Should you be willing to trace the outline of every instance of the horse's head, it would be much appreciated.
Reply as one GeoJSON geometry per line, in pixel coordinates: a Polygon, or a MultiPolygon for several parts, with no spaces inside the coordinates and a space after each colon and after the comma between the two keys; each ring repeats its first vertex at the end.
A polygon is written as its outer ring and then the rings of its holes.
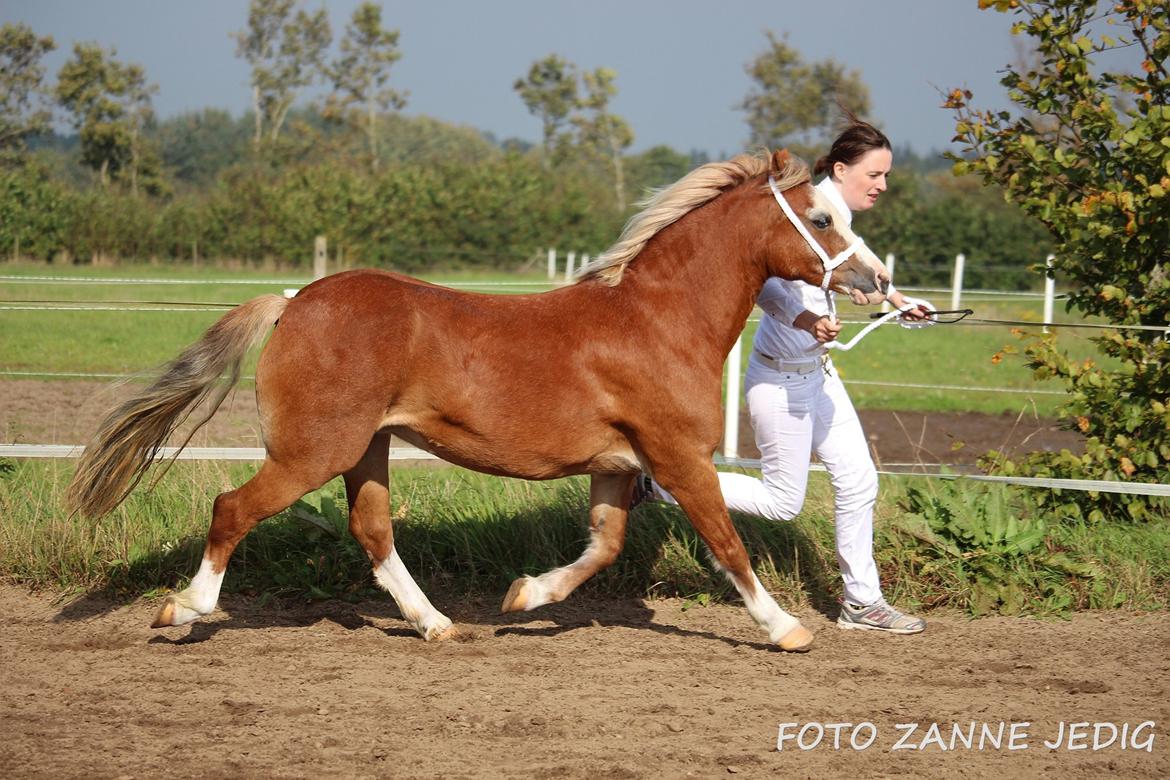
{"type": "Polygon", "coordinates": [[[777,235],[767,243],[767,268],[769,275],[800,280],[845,294],[857,305],[883,302],[889,282],[889,273],[882,263],[847,226],[844,218],[810,182],[807,166],[783,149],[772,154],[768,181],[769,201],[774,197],[775,219],[771,223],[777,235]]]}

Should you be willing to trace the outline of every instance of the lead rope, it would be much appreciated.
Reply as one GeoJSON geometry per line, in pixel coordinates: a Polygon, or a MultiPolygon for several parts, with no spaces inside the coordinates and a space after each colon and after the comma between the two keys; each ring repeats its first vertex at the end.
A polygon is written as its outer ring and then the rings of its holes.
{"type": "MultiPolygon", "coordinates": [[[[846,351],[850,350],[855,346],[867,335],[878,327],[921,304],[912,302],[883,315],[875,314],[871,315],[873,321],[847,342],[843,344],[837,341],[828,342],[823,345],[819,344],[810,349],[810,353],[822,345],[826,350],[835,349],[846,351]]],[[[954,324],[974,313],[972,309],[963,309],[951,311],[940,311],[932,310],[927,316],[927,321],[921,324],[954,324]],[[938,315],[952,315],[951,319],[942,320],[938,319],[938,315]]]]}

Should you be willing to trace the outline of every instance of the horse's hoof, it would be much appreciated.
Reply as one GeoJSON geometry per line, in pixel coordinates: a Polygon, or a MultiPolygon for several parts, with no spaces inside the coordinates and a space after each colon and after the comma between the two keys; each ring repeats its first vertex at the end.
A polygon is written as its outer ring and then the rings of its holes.
{"type": "Polygon", "coordinates": [[[526,610],[528,601],[527,590],[528,577],[522,577],[517,579],[513,582],[504,598],[501,608],[501,612],[504,613],[526,610]]]}
{"type": "Polygon", "coordinates": [[[810,631],[801,625],[798,625],[782,637],[776,643],[781,649],[788,652],[808,652],[813,642],[814,636],[810,631]]]}
{"type": "Polygon", "coordinates": [[[459,638],[461,634],[460,630],[453,625],[451,625],[433,635],[426,638],[426,641],[431,643],[438,642],[442,642],[459,638]]]}
{"type": "Polygon", "coordinates": [[[166,599],[156,615],[151,625],[152,628],[160,628],[169,627],[175,625],[175,619],[177,603],[173,596],[166,599]]]}

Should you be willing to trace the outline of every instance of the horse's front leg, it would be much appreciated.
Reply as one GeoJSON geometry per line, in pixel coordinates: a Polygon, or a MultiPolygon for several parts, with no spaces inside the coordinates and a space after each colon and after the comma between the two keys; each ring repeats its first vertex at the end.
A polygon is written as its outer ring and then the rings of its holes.
{"type": "Polygon", "coordinates": [[[613,563],[623,547],[634,475],[626,474],[598,474],[591,477],[590,541],[585,551],[578,560],[571,564],[545,573],[537,577],[525,576],[514,581],[506,594],[501,608],[502,612],[530,610],[545,604],[562,601],[587,579],[613,563]]]}
{"type": "Polygon", "coordinates": [[[654,477],[677,501],[712,554],[717,564],[729,578],[743,599],[751,616],[768,633],[769,639],[783,650],[801,652],[808,651],[814,637],[795,617],[781,609],[759,580],[751,566],[749,557],[740,537],[731,521],[720,489],[717,472],[708,458],[696,458],[689,461],[673,460],[655,468],[654,477]]]}

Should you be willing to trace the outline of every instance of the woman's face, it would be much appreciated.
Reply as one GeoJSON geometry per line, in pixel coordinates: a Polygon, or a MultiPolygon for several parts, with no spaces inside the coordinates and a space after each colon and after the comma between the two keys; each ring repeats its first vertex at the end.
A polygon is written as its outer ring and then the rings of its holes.
{"type": "Polygon", "coordinates": [[[892,154],[889,149],[877,148],[867,152],[854,163],[850,165],[838,162],[833,165],[833,176],[847,206],[853,211],[862,211],[872,208],[880,194],[887,190],[887,178],[892,166],[892,154]]]}

